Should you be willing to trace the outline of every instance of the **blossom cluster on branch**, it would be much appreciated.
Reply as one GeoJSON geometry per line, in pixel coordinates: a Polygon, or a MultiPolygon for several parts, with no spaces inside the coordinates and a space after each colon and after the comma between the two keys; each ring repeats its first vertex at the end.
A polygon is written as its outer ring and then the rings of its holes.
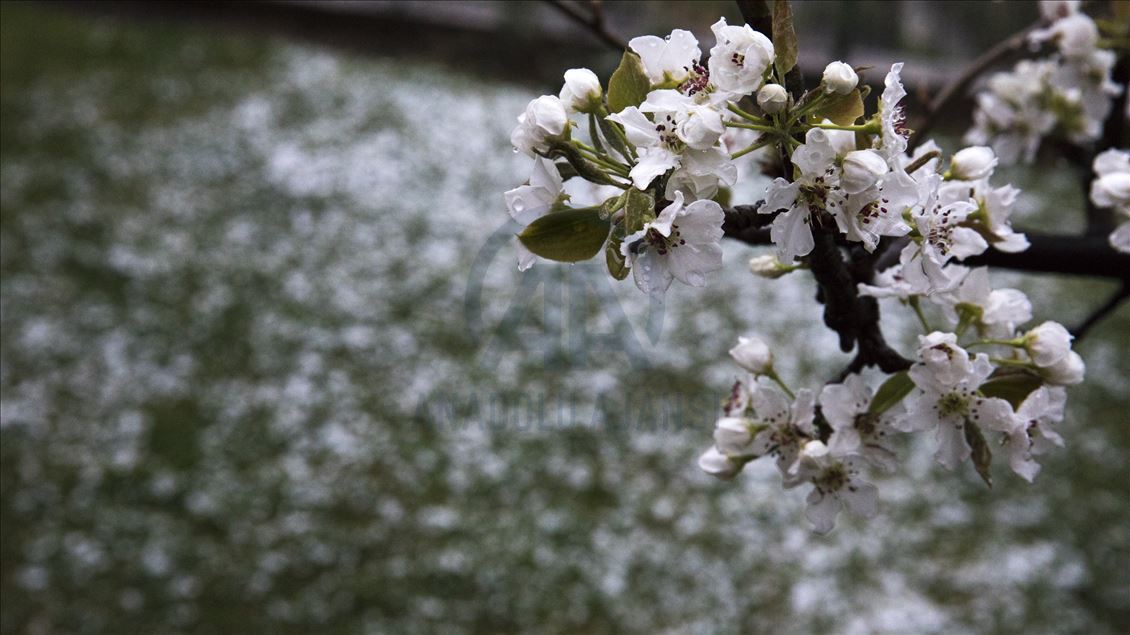
{"type": "MultiPolygon", "coordinates": [[[[858,345],[860,365],[879,364],[885,377],[873,387],[858,368],[819,389],[791,390],[774,369],[770,346],[756,337],[742,338],[730,353],[747,374],[736,383],[715,426],[714,445],[699,459],[702,470],[721,478],[732,478],[751,460],[772,456],[787,488],[810,484],[808,515],[818,532],[830,531],[842,506],[865,517],[876,513],[876,488],[864,480],[868,469],[894,470],[898,463],[894,439],[900,432],[935,431],[938,462],[950,469],[970,460],[987,483],[994,448],[1004,448],[1013,471],[1030,481],[1039,469],[1034,457],[1063,442],[1054,427],[1063,417],[1067,386],[1083,381],[1084,365],[1063,325],[1050,321],[1025,330],[1033,315],[1029,299],[1017,289],[993,289],[986,268],[971,268],[960,263],[991,248],[1014,253],[1029,248],[1028,239],[1009,224],[1019,189],[991,182],[1001,157],[988,145],[971,145],[947,158],[932,140],[909,151],[900,62],[889,68],[875,112],[867,113],[858,69],[838,60],[827,65],[819,85],[804,93],[787,91],[796,62],[795,36],[787,16],[774,18],[774,42],[748,25],[730,25],[722,18],[712,28],[716,40],[705,63],[695,35],[678,28],[666,37],[637,36],[605,85],[588,69],[570,69],[560,93],[532,100],[511,135],[513,146],[535,159],[530,181],[504,195],[511,215],[524,228],[518,236],[519,268],[526,269],[539,258],[571,263],[604,254],[610,275],[621,280],[631,273],[640,290],[661,301],[674,280],[693,286],[705,286],[708,274],[721,267],[728,189],[737,183],[739,160],[761,149],[761,165],[777,173],[753,215],[763,218],[776,254],[751,260],[751,271],[768,279],[809,268],[821,286],[827,324],[839,331],[845,352],[858,345]],[[875,323],[861,326],[859,316],[835,315],[833,294],[855,307],[874,305],[874,298],[894,298],[918,316],[923,330],[913,360],[889,350],[884,363],[863,353],[882,344],[876,306],[869,314],[875,323]],[[860,282],[849,274],[840,249],[851,249],[876,263],[888,249],[899,254],[893,265],[860,282]],[[945,324],[929,325],[922,302],[938,304],[945,324]]],[[[1104,181],[1097,181],[1092,195],[1125,207],[1126,155],[1103,159],[1104,181]]],[[[1107,78],[1096,89],[1105,96],[1114,92],[1107,78]]],[[[1061,66],[1079,63],[1065,54],[1061,66]]]]}
{"type": "MultiPolygon", "coordinates": [[[[1126,88],[1112,80],[1112,72],[1119,58],[1130,46],[1130,21],[1097,21],[1081,11],[1079,0],[1045,0],[1039,3],[1046,27],[1031,32],[1027,39],[1034,49],[1052,48],[1046,56],[1018,62],[1011,70],[993,74],[976,97],[973,126],[965,135],[966,143],[992,145],[1004,165],[1033,162],[1044,138],[1049,137],[1084,147],[1094,143],[1103,135],[1104,124],[1112,115],[1113,102],[1126,88]]],[[[1124,159],[1128,152],[1113,150],[1094,160],[1095,180],[1090,200],[1098,207],[1115,209],[1123,215],[1130,215],[1130,172],[1124,159]]],[[[1124,224],[1110,235],[1110,244],[1119,251],[1130,252],[1130,225],[1124,224]]],[[[1125,113],[1113,113],[1114,117],[1130,118],[1130,101],[1126,101],[1125,113]]]]}

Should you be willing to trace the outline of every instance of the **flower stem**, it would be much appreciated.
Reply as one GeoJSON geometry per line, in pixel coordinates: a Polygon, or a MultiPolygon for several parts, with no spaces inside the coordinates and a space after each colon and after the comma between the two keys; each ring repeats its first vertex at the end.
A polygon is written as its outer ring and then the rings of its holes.
{"type": "Polygon", "coordinates": [[[767,123],[764,119],[751,114],[743,110],[732,103],[727,105],[729,111],[750,122],[763,125],[767,123]]]}
{"type": "Polygon", "coordinates": [[[753,144],[750,146],[731,155],[731,159],[735,160],[751,152],[770,144],[772,141],[767,139],[753,144]]]}
{"type": "Polygon", "coordinates": [[[726,122],[723,124],[727,127],[740,128],[766,132],[777,132],[777,129],[771,126],[738,122],[726,122]]]}
{"type": "Polygon", "coordinates": [[[795,393],[786,385],[773,368],[770,368],[765,375],[774,382],[788,395],[790,399],[795,399],[796,397],[795,393]]]}
{"type": "Polygon", "coordinates": [[[916,296],[910,296],[908,299],[908,303],[916,314],[923,328],[925,333],[930,333],[934,331],[930,326],[921,308],[919,298],[916,296]]]}

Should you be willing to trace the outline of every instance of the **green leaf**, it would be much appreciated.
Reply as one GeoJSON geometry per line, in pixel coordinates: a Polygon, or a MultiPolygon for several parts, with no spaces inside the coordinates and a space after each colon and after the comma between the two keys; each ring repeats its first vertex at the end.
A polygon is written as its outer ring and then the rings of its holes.
{"type": "Polygon", "coordinates": [[[563,181],[575,177],[580,175],[573,166],[567,162],[563,161],[559,161],[554,164],[563,181]]]}
{"type": "Polygon", "coordinates": [[[883,383],[876,392],[868,409],[868,414],[881,414],[901,401],[914,388],[914,384],[905,370],[894,374],[883,383]]]}
{"type": "Polygon", "coordinates": [[[793,20],[790,0],[775,0],[772,23],[772,37],[776,58],[777,73],[782,77],[796,66],[798,54],[797,49],[797,40],[793,20]]]}
{"type": "Polygon", "coordinates": [[[627,192],[627,199],[625,205],[625,211],[624,230],[626,235],[633,233],[643,228],[644,224],[655,218],[654,208],[655,204],[654,199],[650,193],[631,188],[627,192]]]}
{"type": "Polygon", "coordinates": [[[640,105],[646,98],[651,86],[640,57],[634,53],[629,51],[624,53],[619,66],[610,77],[607,95],[608,107],[611,112],[617,113],[628,107],[640,105]]]}
{"type": "Polygon", "coordinates": [[[992,487],[991,467],[992,453],[988,444],[979,428],[967,420],[963,427],[965,438],[972,450],[972,460],[976,470],[988,487],[992,487]]]}
{"type": "Polygon", "coordinates": [[[1034,372],[1023,368],[998,368],[980,388],[980,392],[987,397],[994,397],[1005,399],[1016,409],[1027,397],[1031,393],[1041,386],[1043,382],[1042,378],[1034,372]]]}
{"type": "Polygon", "coordinates": [[[856,89],[845,95],[828,95],[823,105],[818,108],[812,115],[812,119],[817,122],[827,119],[838,125],[845,126],[854,124],[856,120],[864,114],[864,104],[859,90],[856,89]]]}
{"type": "Polygon", "coordinates": [[[630,270],[630,268],[625,257],[621,254],[620,250],[622,242],[622,236],[617,235],[615,231],[605,247],[605,255],[607,267],[610,275],[617,280],[622,280],[626,278],[630,270]]]}
{"type": "Polygon", "coordinates": [[[560,262],[575,262],[591,258],[599,252],[608,235],[610,224],[608,220],[601,219],[598,208],[568,209],[548,214],[536,220],[525,228],[518,236],[522,244],[533,253],[547,259],[560,262]]]}

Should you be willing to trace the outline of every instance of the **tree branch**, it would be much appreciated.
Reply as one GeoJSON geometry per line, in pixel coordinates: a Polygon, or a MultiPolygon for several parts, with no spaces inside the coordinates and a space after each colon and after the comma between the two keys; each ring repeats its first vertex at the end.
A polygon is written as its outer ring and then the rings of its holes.
{"type": "Polygon", "coordinates": [[[605,23],[600,0],[590,0],[591,12],[587,15],[573,4],[562,0],[544,0],[590,31],[599,39],[610,47],[620,52],[627,50],[627,43],[623,39],[609,31],[605,23]]]}
{"type": "Polygon", "coordinates": [[[1081,323],[1077,326],[1071,329],[1072,335],[1078,340],[1084,337],[1090,330],[1094,326],[1115,309],[1130,296],[1130,282],[1123,281],[1123,283],[1108,300],[1094,311],[1081,323]]]}

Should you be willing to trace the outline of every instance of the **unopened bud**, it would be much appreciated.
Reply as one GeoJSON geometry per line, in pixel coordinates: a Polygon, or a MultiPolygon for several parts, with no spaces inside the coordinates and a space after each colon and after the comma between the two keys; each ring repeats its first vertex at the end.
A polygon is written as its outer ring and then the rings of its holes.
{"type": "Polygon", "coordinates": [[[768,345],[758,336],[751,337],[739,337],[739,343],[728,352],[732,358],[744,369],[755,374],[766,374],[772,371],[773,357],[768,345]]]}
{"type": "Polygon", "coordinates": [[[769,114],[774,114],[782,111],[787,106],[788,98],[788,94],[784,87],[778,84],[766,84],[757,92],[757,102],[762,111],[769,114]]]}
{"type": "Polygon", "coordinates": [[[825,92],[845,95],[851,92],[858,84],[858,76],[851,66],[841,61],[838,61],[828,64],[823,73],[822,82],[825,92]]]}
{"type": "Polygon", "coordinates": [[[567,70],[564,75],[564,84],[560,93],[560,98],[566,108],[580,112],[595,112],[601,105],[602,88],[598,77],[589,69],[582,68],[567,70]]]}
{"type": "Polygon", "coordinates": [[[952,157],[951,162],[950,174],[954,178],[962,180],[978,180],[990,176],[997,164],[998,160],[993,150],[986,146],[972,146],[961,150],[952,157]]]}

